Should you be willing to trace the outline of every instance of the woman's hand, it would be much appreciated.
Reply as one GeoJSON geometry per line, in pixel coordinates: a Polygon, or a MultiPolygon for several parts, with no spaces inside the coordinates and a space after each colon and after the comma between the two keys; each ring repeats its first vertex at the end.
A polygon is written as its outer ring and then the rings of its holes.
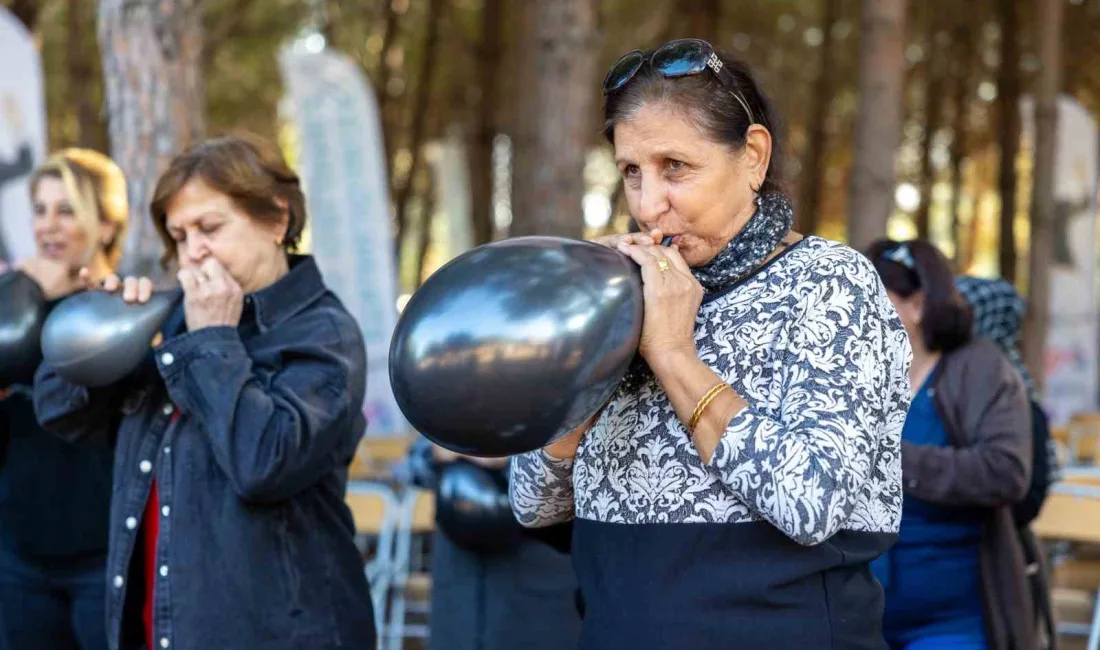
{"type": "Polygon", "coordinates": [[[642,274],[644,306],[644,320],[639,352],[651,367],[656,367],[661,359],[679,354],[686,354],[693,358],[697,355],[694,339],[695,320],[703,298],[703,289],[680,254],[677,246],[663,247],[653,244],[636,244],[620,243],[617,248],[640,265],[642,274]]]}
{"type": "Polygon", "coordinates": [[[597,238],[591,241],[597,244],[617,250],[620,244],[635,244],[640,245],[659,244],[663,236],[660,230],[654,230],[647,233],[633,233],[609,235],[597,238]]]}
{"type": "Polygon", "coordinates": [[[82,268],[79,274],[79,280],[84,289],[91,290],[100,289],[112,293],[122,290],[122,297],[125,302],[143,304],[149,300],[153,291],[153,281],[147,277],[141,277],[129,276],[124,279],[114,274],[108,275],[103,281],[101,285],[97,285],[92,279],[87,268],[82,268]]]}
{"type": "Polygon", "coordinates": [[[434,460],[441,464],[445,464],[454,462],[460,459],[466,460],[476,465],[491,469],[497,469],[505,467],[508,462],[508,457],[490,458],[485,458],[461,454],[446,449],[433,443],[432,454],[434,460]]]}
{"type": "Polygon", "coordinates": [[[205,260],[200,267],[181,269],[177,276],[184,292],[184,304],[186,321],[189,332],[207,327],[226,326],[236,327],[239,323],[243,307],[243,292],[240,286],[217,260],[211,257],[205,260]]]}
{"type": "Polygon", "coordinates": [[[81,282],[68,265],[62,262],[42,257],[35,257],[26,260],[16,267],[25,273],[37,283],[47,298],[51,300],[71,293],[81,287],[81,282]]]}

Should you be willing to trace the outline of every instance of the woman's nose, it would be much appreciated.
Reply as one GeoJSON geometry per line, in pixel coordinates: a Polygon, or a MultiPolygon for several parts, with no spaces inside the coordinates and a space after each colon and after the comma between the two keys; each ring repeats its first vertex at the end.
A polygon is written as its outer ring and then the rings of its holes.
{"type": "Polygon", "coordinates": [[[643,177],[641,184],[637,220],[644,224],[650,225],[656,222],[668,209],[668,195],[666,185],[658,179],[654,178],[647,179],[643,177]]]}

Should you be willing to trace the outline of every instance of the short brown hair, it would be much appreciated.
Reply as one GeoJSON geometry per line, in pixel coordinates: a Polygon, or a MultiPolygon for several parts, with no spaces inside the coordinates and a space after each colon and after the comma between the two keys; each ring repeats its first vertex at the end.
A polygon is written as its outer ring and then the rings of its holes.
{"type": "Polygon", "coordinates": [[[238,207],[252,218],[262,221],[278,221],[285,208],[288,214],[287,230],[282,242],[284,250],[290,251],[298,244],[307,221],[305,199],[298,176],[289,166],[278,148],[267,140],[247,134],[237,134],[200,143],[188,149],[174,158],[157,182],[150,207],[153,222],[165,245],[166,251],[163,262],[166,266],[176,256],[175,243],[167,229],[166,207],[181,189],[196,176],[214,189],[230,197],[238,207]],[[285,201],[285,207],[278,202],[285,201]]]}
{"type": "Polygon", "coordinates": [[[48,177],[58,179],[63,183],[78,222],[92,242],[92,253],[100,246],[98,230],[102,223],[114,223],[118,228],[112,240],[102,244],[106,260],[112,269],[116,268],[121,258],[128,219],[128,203],[125,177],[119,167],[108,157],[94,150],[77,148],[68,148],[54,153],[41,165],[33,171],[29,181],[32,199],[41,180],[48,177]]]}

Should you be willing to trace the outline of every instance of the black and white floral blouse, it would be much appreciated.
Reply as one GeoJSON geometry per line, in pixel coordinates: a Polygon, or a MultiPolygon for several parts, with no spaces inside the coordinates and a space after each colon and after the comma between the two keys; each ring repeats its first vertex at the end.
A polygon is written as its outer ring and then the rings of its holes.
{"type": "Polygon", "coordinates": [[[711,648],[824,649],[885,648],[879,631],[883,596],[867,565],[896,540],[902,505],[900,436],[911,396],[907,374],[912,352],[905,332],[871,263],[854,249],[811,236],[794,244],[751,276],[704,301],[697,318],[695,336],[699,356],[749,403],[729,424],[709,464],[703,464],[656,378],[637,388],[620,387],[583,439],[573,460],[555,460],[540,450],[520,456],[512,463],[511,498],[518,520],[534,528],[575,519],[573,554],[587,612],[581,646],[584,650],[711,648]]]}

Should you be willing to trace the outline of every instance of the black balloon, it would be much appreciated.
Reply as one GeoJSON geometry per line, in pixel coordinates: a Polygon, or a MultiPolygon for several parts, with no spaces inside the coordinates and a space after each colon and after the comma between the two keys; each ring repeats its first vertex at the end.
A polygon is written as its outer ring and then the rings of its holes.
{"type": "Polygon", "coordinates": [[[30,383],[41,360],[40,334],[46,317],[46,299],[39,285],[29,276],[19,270],[0,275],[0,389],[16,383],[30,383]]]}
{"type": "Polygon", "coordinates": [[[149,301],[143,304],[126,304],[119,293],[96,291],[80,293],[63,301],[49,314],[42,331],[42,354],[59,376],[79,385],[97,387],[113,384],[131,373],[149,351],[152,339],[178,302],[182,292],[176,289],[154,293],[149,301]]]}
{"type": "Polygon", "coordinates": [[[634,262],[617,251],[593,243],[553,237],[523,237],[488,244],[461,255],[433,274],[409,301],[396,326],[390,351],[389,370],[396,402],[413,427],[434,442],[452,451],[475,456],[504,456],[535,450],[576,428],[599,410],[620,383],[638,347],[643,313],[641,275],[634,262]]]}
{"type": "Polygon", "coordinates": [[[515,518],[510,506],[505,483],[496,479],[489,470],[460,459],[445,466],[441,472],[436,503],[436,517],[441,530],[450,540],[463,549],[480,554],[500,552],[512,547],[519,541],[523,530],[515,518]]]}

